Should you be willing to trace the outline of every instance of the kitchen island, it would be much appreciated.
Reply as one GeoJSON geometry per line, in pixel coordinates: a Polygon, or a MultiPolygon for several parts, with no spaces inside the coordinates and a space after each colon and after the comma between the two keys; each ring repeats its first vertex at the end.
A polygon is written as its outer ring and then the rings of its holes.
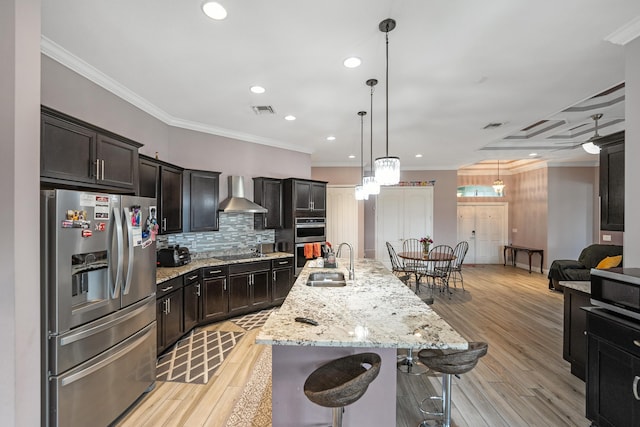
{"type": "Polygon", "coordinates": [[[299,427],[303,425],[318,425],[331,419],[331,410],[311,403],[304,394],[303,385],[308,375],[321,365],[339,357],[362,352],[376,352],[383,358],[380,373],[361,399],[348,407],[344,415],[345,425],[395,426],[396,420],[396,381],[397,349],[414,348],[467,349],[468,343],[413,292],[380,263],[374,260],[362,259],[355,261],[355,280],[348,280],[345,287],[313,287],[305,285],[312,272],[326,271],[330,272],[341,271],[348,277],[348,259],[338,259],[338,269],[313,268],[309,261],[297,279],[282,306],[270,316],[256,339],[257,344],[272,345],[272,422],[274,427],[299,427]],[[317,322],[317,326],[296,322],[295,317],[311,318],[317,322]]]}

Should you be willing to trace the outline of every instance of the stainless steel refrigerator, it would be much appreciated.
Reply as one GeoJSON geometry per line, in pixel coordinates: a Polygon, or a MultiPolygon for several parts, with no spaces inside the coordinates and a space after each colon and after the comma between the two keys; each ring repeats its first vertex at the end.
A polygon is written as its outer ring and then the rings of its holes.
{"type": "Polygon", "coordinates": [[[43,190],[41,194],[41,261],[43,345],[43,426],[108,426],[145,392],[154,386],[156,366],[156,308],[155,298],[156,246],[155,242],[156,220],[155,199],[65,190],[43,190]]]}

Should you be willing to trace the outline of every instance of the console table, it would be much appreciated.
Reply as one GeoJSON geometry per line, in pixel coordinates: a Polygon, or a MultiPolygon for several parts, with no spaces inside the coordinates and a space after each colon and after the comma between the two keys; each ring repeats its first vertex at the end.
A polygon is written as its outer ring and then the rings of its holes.
{"type": "Polygon", "coordinates": [[[523,251],[528,253],[529,269],[529,273],[531,273],[532,258],[532,254],[537,253],[540,255],[540,269],[543,274],[543,258],[544,260],[543,250],[534,248],[512,245],[505,245],[503,250],[504,264],[506,267],[507,258],[506,254],[508,249],[511,254],[512,265],[515,266],[516,264],[516,259],[518,251],[523,251]]]}

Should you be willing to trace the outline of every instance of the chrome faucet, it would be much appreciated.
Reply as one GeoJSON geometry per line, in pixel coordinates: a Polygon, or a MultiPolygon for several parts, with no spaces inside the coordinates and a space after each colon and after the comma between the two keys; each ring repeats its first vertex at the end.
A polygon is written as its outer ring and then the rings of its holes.
{"type": "Polygon", "coordinates": [[[336,254],[336,257],[340,257],[341,250],[343,245],[349,246],[348,247],[350,252],[349,279],[350,280],[354,280],[355,276],[354,269],[354,254],[352,246],[348,243],[344,242],[339,244],[336,254]]]}

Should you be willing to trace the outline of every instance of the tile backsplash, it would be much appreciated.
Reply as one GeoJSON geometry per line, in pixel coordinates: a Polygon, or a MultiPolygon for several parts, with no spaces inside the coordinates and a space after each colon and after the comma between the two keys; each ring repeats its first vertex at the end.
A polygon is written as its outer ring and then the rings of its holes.
{"type": "Polygon", "coordinates": [[[229,213],[219,212],[219,230],[210,232],[178,233],[158,236],[157,243],[157,248],[164,248],[170,245],[178,245],[187,247],[194,257],[198,257],[198,253],[212,252],[219,253],[237,253],[246,252],[256,247],[260,239],[263,244],[275,243],[275,230],[254,230],[254,214],[248,213],[229,213]]]}

